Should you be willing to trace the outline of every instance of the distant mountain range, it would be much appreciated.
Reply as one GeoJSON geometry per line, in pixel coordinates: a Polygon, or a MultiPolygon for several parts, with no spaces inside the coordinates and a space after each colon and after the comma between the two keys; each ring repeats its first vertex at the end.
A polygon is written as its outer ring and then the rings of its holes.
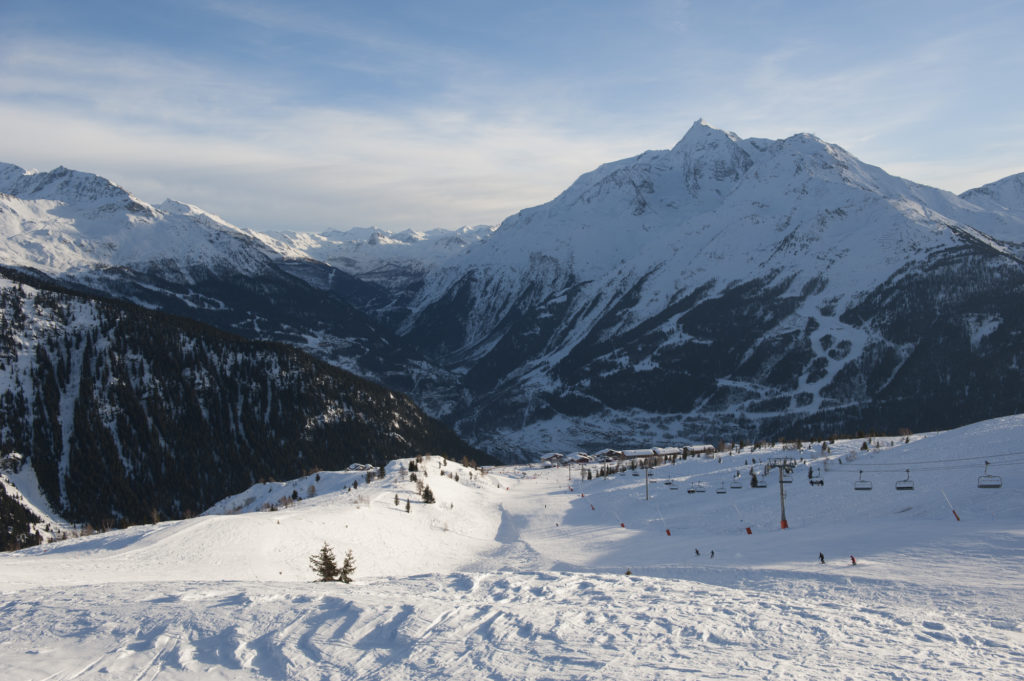
{"type": "Polygon", "coordinates": [[[98,176],[62,169],[39,174],[0,164],[0,250],[6,263],[83,292],[116,297],[211,324],[248,338],[282,341],[408,395],[471,442],[506,459],[557,450],[670,443],[946,427],[1024,410],[1024,174],[956,195],[895,177],[810,134],[781,140],[743,139],[698,120],[675,147],[609,163],[582,176],[554,200],[507,218],[500,226],[393,234],[377,229],[263,234],[239,228],[192,206],[170,201],[151,207],[98,176]]]}

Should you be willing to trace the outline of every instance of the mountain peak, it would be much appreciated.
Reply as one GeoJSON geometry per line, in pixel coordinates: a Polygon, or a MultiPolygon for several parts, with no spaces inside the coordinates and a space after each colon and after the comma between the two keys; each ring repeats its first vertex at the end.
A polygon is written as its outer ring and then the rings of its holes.
{"type": "Polygon", "coordinates": [[[6,164],[0,171],[0,190],[23,199],[44,199],[60,201],[67,203],[108,203],[134,200],[126,190],[104,178],[92,173],[74,170],[61,166],[47,172],[29,172],[15,166],[6,164]]]}
{"type": "Polygon", "coordinates": [[[742,140],[733,133],[712,127],[703,118],[699,118],[690,128],[680,141],[671,150],[676,153],[681,152],[691,152],[702,151],[709,148],[713,149],[723,144],[738,143],[742,140]]]}
{"type": "Polygon", "coordinates": [[[961,194],[960,197],[990,210],[1013,211],[1024,213],[1024,173],[1018,173],[967,191],[961,194]]]}

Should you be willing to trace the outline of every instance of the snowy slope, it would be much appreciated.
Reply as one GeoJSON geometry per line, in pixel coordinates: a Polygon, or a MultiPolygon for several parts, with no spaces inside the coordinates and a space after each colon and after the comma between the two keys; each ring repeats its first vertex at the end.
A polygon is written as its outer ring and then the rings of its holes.
{"type": "MultiPolygon", "coordinates": [[[[583,176],[553,201],[510,216],[492,236],[431,273],[398,329],[437,361],[466,375],[471,397],[458,411],[464,433],[488,432],[488,444],[512,450],[586,447],[598,428],[582,421],[623,422],[622,437],[642,419],[646,438],[675,428],[698,440],[723,433],[780,433],[796,418],[818,418],[825,410],[859,410],[879,405],[884,392],[920,394],[915,365],[945,363],[921,342],[939,332],[950,348],[983,317],[998,320],[1011,335],[1019,330],[1015,303],[1001,295],[1024,284],[1020,255],[1024,236],[1024,213],[1003,207],[998,210],[893,176],[857,159],[839,147],[803,133],[783,140],[743,139],[698,121],[675,147],[609,163],[583,176]],[[907,309],[934,310],[934,316],[904,322],[907,309]],[[576,434],[565,428],[565,421],[580,425],[576,434]],[[504,406],[489,411],[488,400],[504,406]]],[[[839,413],[813,428],[850,428],[839,413]]],[[[1003,367],[1020,367],[1009,355],[985,360],[1003,367]]],[[[1021,395],[1013,396],[1009,410],[1021,407],[1021,395]]]]}
{"type": "Polygon", "coordinates": [[[8,264],[39,269],[74,285],[202,321],[247,337],[285,342],[409,395],[472,442],[510,459],[553,449],[581,449],[610,439],[636,442],[673,435],[697,440],[852,432],[858,428],[941,428],[1024,409],[1024,320],[1018,300],[1024,293],[1024,194],[1019,175],[956,196],[888,174],[807,133],[780,140],[745,139],[697,120],[676,146],[609,163],[583,175],[553,201],[513,214],[496,230],[486,227],[394,233],[368,228],[310,234],[255,234],[177,201],[150,207],[100,177],[61,168],[44,174],[0,165],[0,253],[8,264]]]}
{"type": "Polygon", "coordinates": [[[239,228],[192,205],[170,200],[156,206],[148,205],[102,177],[61,167],[49,172],[26,171],[10,164],[0,164],[0,258],[6,266],[43,272],[67,286],[184,316],[251,338],[287,342],[337,366],[403,390],[423,379],[435,385],[446,380],[443,374],[406,349],[390,331],[354,306],[357,294],[369,289],[371,294],[380,287],[365,285],[277,239],[239,228]]]}
{"type": "Polygon", "coordinates": [[[961,194],[960,198],[974,205],[985,209],[997,216],[994,224],[988,224],[986,231],[993,236],[1021,244],[1024,240],[1024,173],[1019,173],[961,194]]]}
{"type": "Polygon", "coordinates": [[[463,227],[456,230],[437,229],[424,232],[409,230],[396,233],[376,228],[356,228],[345,230],[330,230],[320,233],[274,232],[260,236],[264,241],[288,257],[302,256],[324,262],[342,271],[389,288],[397,289],[423,277],[426,272],[463,251],[470,246],[489,237],[495,228],[485,225],[473,227],[463,227]]]}
{"type": "Polygon", "coordinates": [[[270,253],[253,235],[195,207],[172,201],[154,207],[142,202],[123,189],[98,176],[61,167],[49,172],[28,172],[9,164],[0,164],[0,239],[6,264],[34,268],[53,274],[97,267],[157,267],[186,278],[191,267],[227,268],[253,274],[265,265],[270,253]]]}
{"type": "Polygon", "coordinates": [[[322,473],[315,495],[306,495],[308,479],[254,488],[216,508],[239,512],[111,532],[0,556],[0,673],[5,678],[449,679],[874,678],[1017,679],[1024,659],[1024,623],[1019,605],[1024,594],[1024,481],[1024,417],[1014,416],[943,433],[904,438],[838,441],[823,455],[820,443],[798,450],[779,445],[658,466],[645,501],[645,479],[630,470],[581,482],[578,468],[508,467],[483,475],[433,456],[421,464],[439,503],[422,505],[395,461],[384,479],[365,484],[362,472],[322,473]],[[803,465],[785,490],[789,530],[778,530],[779,486],[729,488],[736,471],[746,480],[751,465],[786,454],[820,470],[825,486],[808,486],[803,465]],[[350,585],[313,583],[306,559],[325,542],[356,555],[356,581],[350,585]],[[273,512],[243,512],[248,507],[295,489],[303,499],[273,512]],[[1004,483],[1001,489],[977,489],[986,458],[1004,483]],[[901,493],[893,486],[911,468],[915,490],[901,493]],[[860,470],[875,483],[869,492],[852,490],[860,470]],[[695,482],[707,483],[708,493],[686,493],[695,482]],[[725,482],[727,494],[711,492],[725,482]]]}

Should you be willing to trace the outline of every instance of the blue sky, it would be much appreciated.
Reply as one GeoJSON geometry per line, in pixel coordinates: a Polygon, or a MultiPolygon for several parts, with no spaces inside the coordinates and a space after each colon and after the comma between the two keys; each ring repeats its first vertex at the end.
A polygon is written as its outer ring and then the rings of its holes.
{"type": "Polygon", "coordinates": [[[520,209],[552,199],[578,176],[604,162],[672,146],[697,118],[745,137],[778,138],[810,131],[895,174],[957,192],[1024,170],[1024,2],[1013,1],[931,2],[667,1],[663,0],[601,1],[266,2],[261,0],[0,1],[0,160],[43,171],[60,165],[100,173],[152,203],[168,197],[195,204],[245,228],[313,230],[373,225],[398,230],[496,223],[520,209]]]}

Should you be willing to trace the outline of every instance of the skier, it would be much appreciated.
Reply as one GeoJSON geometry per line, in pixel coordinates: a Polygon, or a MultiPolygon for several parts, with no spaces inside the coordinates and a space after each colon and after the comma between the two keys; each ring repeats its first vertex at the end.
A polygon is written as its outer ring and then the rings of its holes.
{"type": "Polygon", "coordinates": [[[819,552],[819,560],[821,564],[825,564],[825,558],[822,552],[819,552]]]}
{"type": "Polygon", "coordinates": [[[714,550],[711,550],[710,554],[710,558],[713,559],[715,555],[715,554],[714,550]]]}
{"type": "Polygon", "coordinates": [[[701,555],[699,549],[695,549],[695,553],[697,557],[701,557],[699,556],[701,555]]]}
{"type": "Polygon", "coordinates": [[[850,556],[851,564],[851,565],[856,566],[856,560],[854,556],[852,555],[850,556]]]}

